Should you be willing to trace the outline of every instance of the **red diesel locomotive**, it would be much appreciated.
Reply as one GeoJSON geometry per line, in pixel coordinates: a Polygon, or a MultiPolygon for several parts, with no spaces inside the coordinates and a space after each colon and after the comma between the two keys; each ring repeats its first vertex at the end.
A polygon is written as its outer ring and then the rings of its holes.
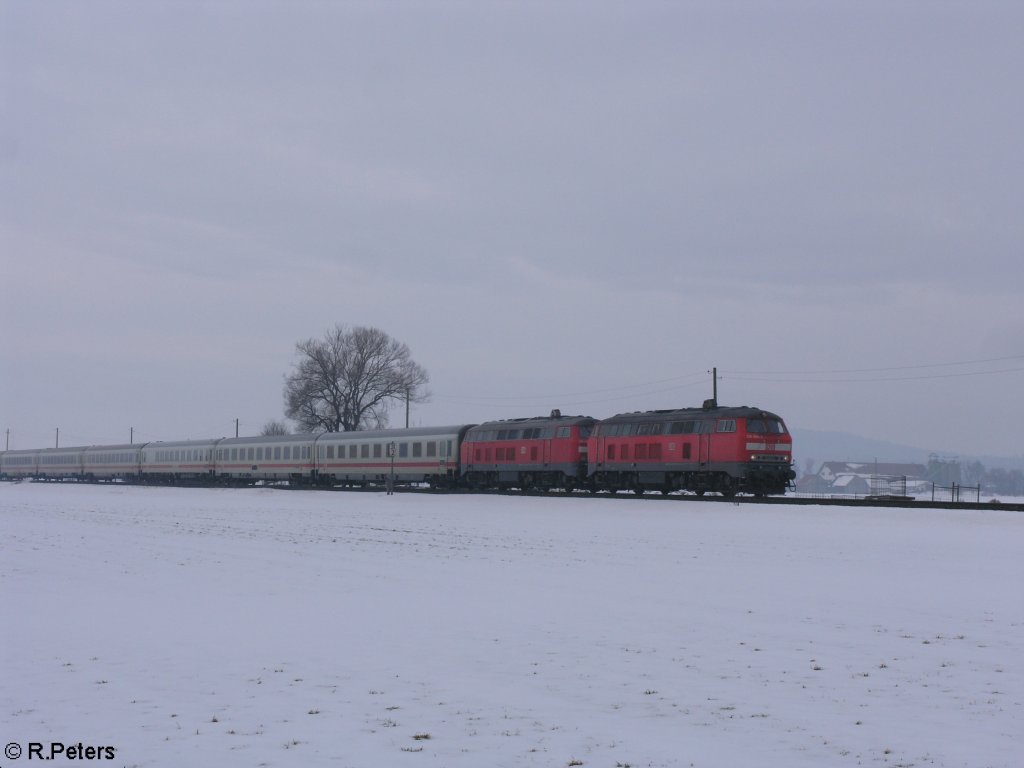
{"type": "Polygon", "coordinates": [[[772,413],[751,407],[719,407],[709,400],[703,408],[652,411],[620,414],[599,422],[590,436],[587,449],[589,481],[596,489],[670,492],[684,490],[698,493],[717,492],[730,497],[742,491],[759,495],[783,493],[795,474],[791,467],[792,441],[781,418],[772,413]]]}
{"type": "Polygon", "coordinates": [[[573,489],[587,483],[587,441],[596,419],[580,416],[564,417],[556,410],[548,417],[525,418],[483,423],[466,431],[461,448],[461,475],[463,483],[472,488],[520,488],[524,490],[573,489]]]}

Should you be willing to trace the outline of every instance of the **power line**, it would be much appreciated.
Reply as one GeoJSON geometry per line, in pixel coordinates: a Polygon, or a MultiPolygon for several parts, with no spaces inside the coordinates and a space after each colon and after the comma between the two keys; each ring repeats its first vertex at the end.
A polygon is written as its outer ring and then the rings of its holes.
{"type": "Polygon", "coordinates": [[[951,362],[872,368],[851,369],[795,370],[765,371],[734,371],[733,375],[739,374],[746,375],[806,375],[846,374],[855,373],[872,373],[892,371],[909,370],[983,364],[1016,360],[1024,360],[1024,355],[1016,355],[1003,357],[951,362]]]}
{"type": "MultiPolygon", "coordinates": [[[[804,379],[768,378],[764,377],[732,375],[728,377],[736,380],[781,383],[800,383],[805,384],[828,383],[860,383],[923,380],[967,377],[997,374],[1021,372],[1024,368],[1011,368],[1005,369],[967,372],[908,376],[875,377],[867,378],[842,378],[804,379]]],[[[826,375],[830,372],[805,372],[809,375],[826,375]]],[[[880,369],[884,370],[900,370],[898,369],[880,369]]],[[[842,373],[838,371],[834,373],[842,373]]]]}
{"type": "MultiPolygon", "coordinates": [[[[675,391],[679,389],[706,383],[708,374],[700,371],[699,378],[692,378],[695,374],[613,387],[579,392],[543,395],[487,396],[434,395],[435,399],[458,403],[501,406],[503,402],[508,407],[527,407],[531,404],[542,403],[549,403],[553,401],[617,392],[636,397],[675,391]],[[673,387],[644,392],[628,392],[639,388],[655,386],[678,381],[673,387]]],[[[622,395],[616,397],[578,402],[582,404],[608,402],[619,399],[622,395]]]]}

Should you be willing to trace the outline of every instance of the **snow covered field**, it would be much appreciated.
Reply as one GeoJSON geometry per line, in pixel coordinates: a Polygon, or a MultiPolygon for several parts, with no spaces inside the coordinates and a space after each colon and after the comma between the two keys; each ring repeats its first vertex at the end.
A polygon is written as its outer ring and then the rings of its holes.
{"type": "Polygon", "coordinates": [[[116,759],[85,762],[122,766],[601,766],[1020,766],[1024,756],[1024,513],[746,506],[704,503],[632,503],[596,498],[565,499],[139,488],[0,483],[0,596],[4,615],[1,738],[26,750],[17,762],[0,757],[3,768],[28,763],[29,742],[116,747],[116,759]]]}

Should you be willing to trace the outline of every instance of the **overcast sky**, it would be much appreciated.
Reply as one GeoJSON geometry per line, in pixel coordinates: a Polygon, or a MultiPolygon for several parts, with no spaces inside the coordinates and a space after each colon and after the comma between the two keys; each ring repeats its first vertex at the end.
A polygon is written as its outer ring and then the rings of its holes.
{"type": "Polygon", "coordinates": [[[432,400],[413,409],[414,424],[466,423],[562,411],[604,417],[621,411],[699,405],[711,392],[710,368],[719,368],[719,402],[773,409],[794,428],[845,431],[946,453],[1024,454],[1024,5],[1019,2],[230,2],[0,2],[0,425],[16,448],[70,444],[164,439],[231,436],[237,417],[244,435],[283,415],[282,380],[295,360],[294,344],[339,324],[378,326],[405,343],[431,375],[432,400]]]}

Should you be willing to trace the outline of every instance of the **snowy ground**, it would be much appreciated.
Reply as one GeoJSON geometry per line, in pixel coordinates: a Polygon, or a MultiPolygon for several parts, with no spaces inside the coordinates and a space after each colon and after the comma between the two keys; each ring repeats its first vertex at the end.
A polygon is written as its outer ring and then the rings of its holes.
{"type": "Polygon", "coordinates": [[[0,597],[4,613],[0,739],[26,749],[18,763],[0,757],[3,768],[28,763],[28,743],[115,746],[117,766],[602,766],[1020,766],[1024,760],[1024,513],[627,502],[595,498],[560,499],[134,488],[0,483],[0,597]]]}

